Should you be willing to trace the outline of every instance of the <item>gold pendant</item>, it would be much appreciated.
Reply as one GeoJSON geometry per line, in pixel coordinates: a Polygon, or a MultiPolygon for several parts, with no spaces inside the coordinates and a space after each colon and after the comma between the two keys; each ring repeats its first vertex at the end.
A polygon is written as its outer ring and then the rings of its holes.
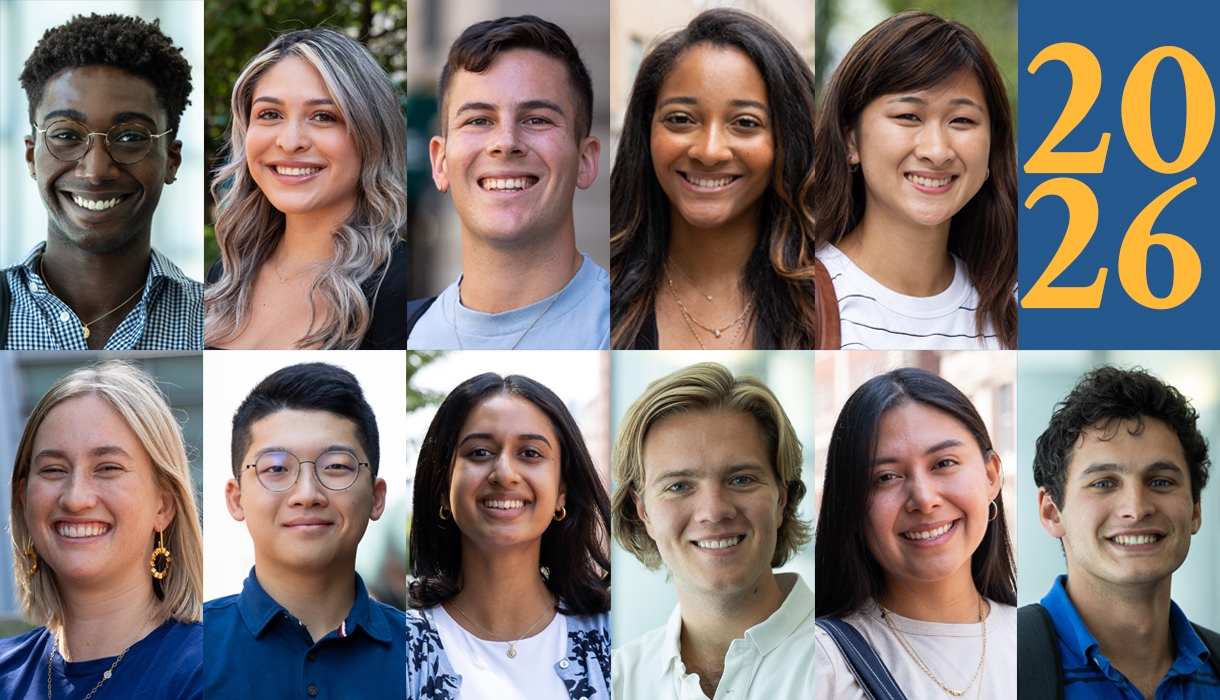
{"type": "Polygon", "coordinates": [[[90,337],[90,330],[87,325],[82,325],[82,329],[84,338],[87,339],[90,337]]]}
{"type": "Polygon", "coordinates": [[[517,653],[511,644],[510,647],[507,653],[507,657],[511,659],[517,657],[517,653]]]}
{"type": "Polygon", "coordinates": [[[721,330],[717,329],[713,331],[716,338],[720,338],[721,336],[721,330]]]}

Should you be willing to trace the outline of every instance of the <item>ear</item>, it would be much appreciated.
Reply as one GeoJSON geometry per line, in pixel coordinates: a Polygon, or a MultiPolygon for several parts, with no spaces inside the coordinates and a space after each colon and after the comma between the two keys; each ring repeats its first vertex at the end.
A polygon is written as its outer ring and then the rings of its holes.
{"type": "Polygon", "coordinates": [[[558,490],[557,508],[562,508],[566,506],[566,481],[561,477],[558,490]]]}
{"type": "Polygon", "coordinates": [[[631,496],[636,508],[638,514],[645,526],[648,534],[655,542],[656,539],[652,530],[651,522],[642,498],[636,490],[632,488],[631,496]]]}
{"type": "Polygon", "coordinates": [[[386,498],[387,486],[385,480],[379,477],[375,480],[373,492],[373,503],[370,515],[370,520],[378,520],[383,513],[386,505],[386,498]]]}
{"type": "Polygon", "coordinates": [[[179,140],[175,140],[169,143],[168,152],[168,157],[164,183],[171,184],[176,180],[176,174],[182,162],[182,142],[179,140]]]}
{"type": "Polygon", "coordinates": [[[598,173],[598,163],[600,151],[600,142],[596,137],[590,136],[582,140],[579,146],[580,156],[580,168],[576,183],[579,188],[583,190],[588,189],[594,182],[598,173]]]}
{"type": "Polygon", "coordinates": [[[433,180],[438,190],[442,193],[447,193],[450,188],[450,184],[446,169],[445,142],[445,137],[439,136],[434,136],[430,142],[429,154],[431,163],[433,180]]]}
{"type": "Polygon", "coordinates": [[[1004,478],[1001,463],[997,453],[991,449],[986,465],[986,469],[989,486],[988,493],[989,497],[989,501],[994,501],[1002,491],[1004,478]]]}
{"type": "Polygon", "coordinates": [[[1192,535],[1197,534],[1201,526],[1201,505],[1199,501],[1196,501],[1193,506],[1191,524],[1192,522],[1192,535]]]}
{"type": "Polygon", "coordinates": [[[1066,530],[1062,522],[1061,511],[1051,497],[1050,492],[1044,487],[1040,487],[1038,495],[1038,501],[1040,521],[1045,531],[1053,537],[1061,539],[1065,536],[1066,530]]]}
{"type": "Polygon", "coordinates": [[[157,512],[156,524],[159,531],[165,531],[176,516],[176,502],[172,494],[163,491],[160,496],[160,506],[157,512]]]}
{"type": "Polygon", "coordinates": [[[27,163],[29,172],[31,176],[35,176],[35,138],[31,135],[27,135],[24,137],[25,149],[25,160],[27,163]]]}
{"type": "Polygon", "coordinates": [[[846,142],[848,153],[848,160],[849,164],[854,165],[860,163],[860,159],[856,139],[856,131],[854,128],[848,130],[846,134],[846,142]]]}
{"type": "Polygon", "coordinates": [[[241,500],[242,496],[240,485],[237,479],[231,478],[226,482],[225,493],[225,500],[226,506],[231,516],[238,522],[244,521],[245,518],[241,500]]]}

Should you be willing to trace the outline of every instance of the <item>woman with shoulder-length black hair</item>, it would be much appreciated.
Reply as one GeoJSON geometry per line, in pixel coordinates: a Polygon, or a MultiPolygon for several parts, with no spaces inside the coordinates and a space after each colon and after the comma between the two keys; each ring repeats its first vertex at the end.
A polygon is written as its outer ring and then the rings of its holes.
{"type": "Polygon", "coordinates": [[[609,697],[610,664],[609,498],[575,421],[558,395],[526,376],[486,373],[464,381],[445,398],[432,422],[421,447],[415,475],[414,509],[409,540],[412,581],[409,586],[407,680],[408,696],[448,699],[493,697],[515,700],[574,700],[581,697],[609,697]]]}
{"type": "Polygon", "coordinates": [[[988,50],[976,34],[961,23],[914,10],[887,19],[865,34],[844,57],[827,84],[815,128],[816,254],[830,272],[839,302],[843,347],[883,349],[1017,348],[1017,175],[1012,116],[1004,82],[988,50]]]}
{"type": "Polygon", "coordinates": [[[978,411],[964,394],[943,378],[921,369],[903,368],[870,379],[852,394],[839,414],[830,440],[815,545],[815,612],[819,619],[815,653],[816,697],[837,699],[867,697],[842,649],[846,644],[871,646],[907,699],[941,699],[948,695],[1016,699],[1016,612],[1015,571],[1003,504],[1001,465],[978,411]]]}
{"type": "Polygon", "coordinates": [[[687,26],[655,46],[642,61],[633,86],[611,176],[611,296],[612,346],[617,349],[735,349],[811,349],[818,346],[812,203],[814,77],[805,60],[776,29],[763,20],[742,11],[720,8],[699,13],[687,26]]]}

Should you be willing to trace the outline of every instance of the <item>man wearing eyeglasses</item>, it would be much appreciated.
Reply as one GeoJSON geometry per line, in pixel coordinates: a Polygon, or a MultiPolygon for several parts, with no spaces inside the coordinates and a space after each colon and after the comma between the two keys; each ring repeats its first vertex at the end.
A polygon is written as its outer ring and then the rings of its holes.
{"type": "Polygon", "coordinates": [[[379,519],[385,506],[386,482],[376,476],[380,452],[376,418],[356,378],[344,369],[324,363],[306,363],[283,368],[258,383],[234,414],[231,447],[233,477],[226,485],[225,500],[231,516],[246,523],[254,546],[255,564],[240,594],[212,600],[204,605],[205,645],[204,694],[224,698],[344,697],[405,698],[405,614],[371,599],[355,567],[357,547],[370,520],[379,519]]]}
{"type": "Polygon", "coordinates": [[[156,23],[121,15],[78,17],[46,33],[26,62],[20,80],[28,98],[31,133],[25,137],[25,158],[48,215],[47,237],[18,265],[6,269],[0,279],[0,347],[18,349],[202,349],[202,287],[150,246],[152,221],[163,186],[173,182],[182,159],[177,130],[191,90],[190,65],[156,23]]]}

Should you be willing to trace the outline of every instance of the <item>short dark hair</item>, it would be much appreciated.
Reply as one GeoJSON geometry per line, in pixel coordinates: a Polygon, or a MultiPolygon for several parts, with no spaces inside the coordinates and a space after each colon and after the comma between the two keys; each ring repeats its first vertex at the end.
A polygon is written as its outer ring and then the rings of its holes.
{"type": "Polygon", "coordinates": [[[379,435],[375,414],[365,397],[359,382],[351,372],[331,364],[313,362],[293,365],[279,370],[266,377],[251,391],[234,414],[231,445],[232,470],[235,478],[240,479],[242,461],[252,442],[252,423],[267,416],[285,410],[324,411],[354,422],[361,446],[367,456],[373,477],[377,476],[380,456],[379,435]]]}
{"type": "MultiPolygon", "coordinates": [[[[973,404],[957,387],[936,374],[908,366],[869,379],[851,395],[837,417],[828,449],[822,501],[815,538],[815,616],[845,617],[861,609],[869,598],[876,599],[887,590],[883,568],[868,550],[866,521],[874,486],[868,465],[874,462],[882,419],[886,411],[916,402],[948,415],[962,425],[974,438],[985,459],[994,451],[986,426],[973,404]]],[[[996,496],[997,516],[989,522],[982,540],[972,557],[971,570],[974,585],[983,596],[1006,605],[1016,605],[1015,570],[1002,494],[996,496]]]]}
{"type": "Polygon", "coordinates": [[[470,413],[484,400],[494,395],[507,395],[527,400],[548,417],[559,441],[561,475],[566,487],[566,518],[551,523],[542,536],[539,566],[547,572],[546,586],[561,602],[563,612],[581,615],[603,613],[610,610],[609,499],[578,426],[562,400],[547,387],[525,376],[513,375],[504,377],[490,372],[470,378],[451,391],[440,406],[429,427],[420,449],[415,473],[412,522],[409,537],[410,574],[417,579],[409,584],[409,606],[420,610],[447,602],[460,591],[459,580],[462,557],[462,534],[453,521],[440,519],[439,511],[450,488],[454,459],[462,427],[470,413]]]}
{"type": "Polygon", "coordinates": [[[1193,503],[1198,503],[1201,491],[1207,484],[1210,464],[1207,441],[1197,427],[1198,414],[1184,395],[1142,368],[1123,369],[1103,365],[1082,376],[1064,401],[1057,405],[1047,428],[1037,439],[1033,465],[1035,482],[1039,488],[1046,488],[1056,506],[1063,509],[1065,482],[1078,440],[1085,430],[1096,427],[1102,434],[1101,439],[1109,439],[1124,421],[1135,423],[1134,427],[1128,429],[1129,434],[1138,435],[1143,431],[1146,418],[1162,421],[1178,436],[1188,466],[1193,503]]]}
{"type": "Polygon", "coordinates": [[[454,70],[463,70],[473,73],[482,73],[488,69],[500,53],[518,49],[537,51],[562,62],[566,67],[573,98],[576,137],[578,141],[590,135],[592,119],[593,89],[590,74],[576,47],[567,33],[557,25],[532,15],[523,15],[516,17],[504,17],[475,24],[464,30],[451,47],[439,80],[438,97],[441,107],[441,130],[444,135],[447,130],[447,93],[454,70]]]}
{"type": "Polygon", "coordinates": [[[47,30],[27,60],[20,76],[20,82],[27,95],[30,125],[35,124],[35,109],[42,99],[47,82],[59,72],[72,68],[91,65],[109,65],[150,80],[154,84],[159,104],[166,112],[169,130],[176,137],[181,116],[189,101],[191,90],[191,67],[181,52],[160,29],[158,19],[150,23],[140,18],[115,14],[106,15],[74,16],[68,23],[47,30]]]}

